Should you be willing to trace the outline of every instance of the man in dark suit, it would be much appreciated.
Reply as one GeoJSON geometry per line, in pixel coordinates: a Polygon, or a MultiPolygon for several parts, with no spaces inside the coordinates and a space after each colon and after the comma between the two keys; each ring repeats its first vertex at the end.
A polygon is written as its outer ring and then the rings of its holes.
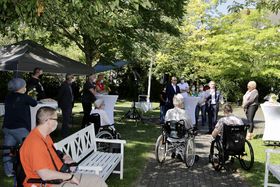
{"type": "Polygon", "coordinates": [[[207,94],[206,100],[208,116],[208,121],[209,129],[208,134],[211,134],[213,130],[214,129],[217,122],[219,107],[219,102],[222,102],[223,99],[220,92],[216,89],[216,85],[214,81],[210,81],[209,84],[210,89],[206,91],[206,96],[207,94]]]}
{"type": "Polygon", "coordinates": [[[69,134],[69,124],[71,119],[72,113],[72,103],[74,99],[74,97],[71,85],[74,80],[74,76],[71,74],[66,74],[65,80],[60,87],[57,99],[58,99],[58,105],[60,109],[61,107],[63,120],[62,125],[62,136],[63,138],[68,136],[69,134]]]}
{"type": "Polygon", "coordinates": [[[173,99],[174,95],[180,93],[180,89],[178,85],[177,87],[177,78],[173,76],[171,79],[171,83],[166,86],[166,111],[172,108],[174,108],[173,101],[173,99]]]}

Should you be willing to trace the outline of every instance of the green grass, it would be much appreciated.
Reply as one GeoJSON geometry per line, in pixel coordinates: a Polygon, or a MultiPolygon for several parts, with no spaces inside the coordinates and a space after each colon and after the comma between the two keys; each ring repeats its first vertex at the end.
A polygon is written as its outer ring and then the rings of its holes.
{"type": "MultiPolygon", "coordinates": [[[[276,147],[265,146],[263,142],[261,136],[250,141],[253,147],[254,152],[255,160],[253,167],[250,171],[240,170],[241,172],[241,176],[243,176],[246,181],[252,186],[255,187],[259,186],[263,186],[264,181],[265,167],[265,150],[268,149],[273,149],[276,147]]],[[[270,162],[273,163],[280,164],[280,155],[278,154],[271,154],[270,162]]],[[[277,183],[277,181],[270,173],[270,176],[269,181],[272,182],[277,183]]]]}
{"type": "MultiPolygon", "coordinates": [[[[109,186],[116,187],[126,187],[135,186],[143,171],[145,165],[149,157],[149,153],[153,152],[156,139],[160,133],[161,130],[158,123],[155,119],[159,118],[159,110],[154,110],[144,114],[144,122],[139,122],[137,123],[133,120],[125,120],[123,117],[130,107],[131,103],[129,102],[117,102],[115,109],[115,123],[116,129],[122,134],[122,139],[126,140],[124,160],[124,179],[120,180],[118,175],[112,174],[106,182],[109,186]]],[[[251,140],[251,143],[253,147],[255,156],[255,162],[253,168],[249,171],[247,171],[240,169],[240,175],[247,181],[250,186],[263,186],[265,163],[265,149],[274,147],[264,146],[261,137],[251,140]]],[[[71,132],[76,132],[80,127],[82,116],[80,112],[82,109],[81,104],[75,104],[74,111],[73,125],[71,128],[71,132]]],[[[4,177],[2,161],[0,161],[0,186],[3,187],[13,186],[13,179],[4,177]]],[[[52,134],[54,141],[57,141],[61,139],[60,132],[61,131],[57,130],[52,134]]],[[[280,163],[280,155],[272,155],[271,160],[274,163],[280,163]]],[[[3,138],[2,130],[0,134],[1,137],[0,142],[3,138]]],[[[0,123],[2,123],[3,118],[0,118],[0,123]]],[[[238,168],[242,168],[237,162],[238,168]]],[[[154,107],[158,105],[154,103],[154,107]]],[[[272,176],[272,180],[276,181],[272,176]]]]}
{"type": "MultiPolygon", "coordinates": [[[[134,186],[138,178],[141,174],[146,162],[147,164],[148,154],[153,150],[156,139],[160,132],[160,127],[156,123],[152,123],[150,119],[159,118],[159,111],[157,110],[151,111],[145,114],[144,115],[144,122],[137,122],[137,123],[133,120],[128,120],[123,118],[124,115],[129,109],[132,103],[128,102],[117,102],[115,109],[115,127],[120,133],[123,139],[127,141],[125,146],[124,167],[124,179],[122,180],[119,179],[119,175],[114,174],[110,176],[106,182],[110,186],[114,187],[123,186],[134,186]]],[[[80,126],[82,119],[83,114],[81,114],[82,108],[80,103],[75,104],[73,111],[74,115],[73,122],[73,126],[70,126],[72,133],[80,129],[80,126]]],[[[13,186],[13,178],[7,178],[4,174],[2,161],[0,161],[0,186],[8,187],[9,186],[13,186]]],[[[55,142],[61,139],[60,129],[51,134],[51,135],[55,142]]],[[[1,130],[0,136],[1,138],[0,143],[2,146],[3,135],[1,130]]],[[[1,118],[0,122],[2,125],[3,118],[1,118]]],[[[155,104],[156,107],[159,104],[155,104]]]]}

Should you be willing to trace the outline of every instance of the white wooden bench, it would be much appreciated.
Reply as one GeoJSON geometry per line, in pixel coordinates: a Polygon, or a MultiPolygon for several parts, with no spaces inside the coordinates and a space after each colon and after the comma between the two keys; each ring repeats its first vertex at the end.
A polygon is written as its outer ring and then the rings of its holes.
{"type": "Polygon", "coordinates": [[[124,145],[126,142],[125,140],[113,139],[104,139],[96,138],[95,135],[94,125],[92,124],[86,127],[75,133],[54,144],[55,148],[70,156],[75,162],[79,163],[77,171],[79,173],[95,174],[101,177],[105,180],[109,177],[111,173],[116,173],[120,175],[120,179],[123,179],[124,154],[124,145]],[[120,144],[120,153],[113,153],[101,152],[97,151],[96,142],[103,142],[116,144],[120,144]],[[118,164],[120,165],[119,169],[115,169],[118,164]]]}
{"type": "Polygon", "coordinates": [[[264,187],[271,186],[276,186],[280,187],[280,184],[270,183],[268,182],[269,172],[276,178],[277,178],[278,181],[280,181],[280,165],[271,164],[270,161],[270,154],[273,153],[280,154],[280,150],[267,149],[266,152],[266,157],[265,170],[264,187]]]}

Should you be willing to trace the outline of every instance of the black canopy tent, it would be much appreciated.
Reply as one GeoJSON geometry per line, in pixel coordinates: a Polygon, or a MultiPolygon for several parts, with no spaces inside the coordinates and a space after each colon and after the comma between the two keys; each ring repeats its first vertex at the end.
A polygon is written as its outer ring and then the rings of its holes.
{"type": "Polygon", "coordinates": [[[72,73],[78,75],[84,75],[89,74],[94,72],[93,68],[69,58],[61,55],[42,46],[34,42],[29,40],[25,40],[17,43],[5,46],[0,46],[0,71],[9,71],[28,72],[32,72],[35,67],[39,67],[43,69],[44,72],[53,73],[72,73]]]}

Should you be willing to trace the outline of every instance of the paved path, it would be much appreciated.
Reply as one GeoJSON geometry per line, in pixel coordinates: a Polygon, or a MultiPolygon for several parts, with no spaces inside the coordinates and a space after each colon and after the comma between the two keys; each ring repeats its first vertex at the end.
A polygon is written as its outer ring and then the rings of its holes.
{"type": "MultiPolygon", "coordinates": [[[[240,176],[238,171],[241,167],[238,162],[236,169],[233,165],[229,164],[226,169],[224,169],[220,172],[214,171],[212,165],[208,163],[208,156],[210,148],[210,135],[203,134],[208,131],[206,127],[199,127],[199,133],[196,139],[196,151],[200,158],[195,164],[192,168],[186,168],[185,164],[177,159],[171,159],[170,155],[165,162],[161,165],[156,161],[154,153],[151,153],[149,161],[146,166],[142,176],[140,178],[136,186],[139,187],[167,187],[171,186],[178,187],[245,187],[249,187],[246,183],[240,176]]],[[[255,133],[262,133],[263,129],[263,116],[260,107],[255,118],[256,122],[256,126],[255,133]]],[[[233,113],[237,115],[242,118],[246,118],[241,108],[237,108],[233,113]]]]}

